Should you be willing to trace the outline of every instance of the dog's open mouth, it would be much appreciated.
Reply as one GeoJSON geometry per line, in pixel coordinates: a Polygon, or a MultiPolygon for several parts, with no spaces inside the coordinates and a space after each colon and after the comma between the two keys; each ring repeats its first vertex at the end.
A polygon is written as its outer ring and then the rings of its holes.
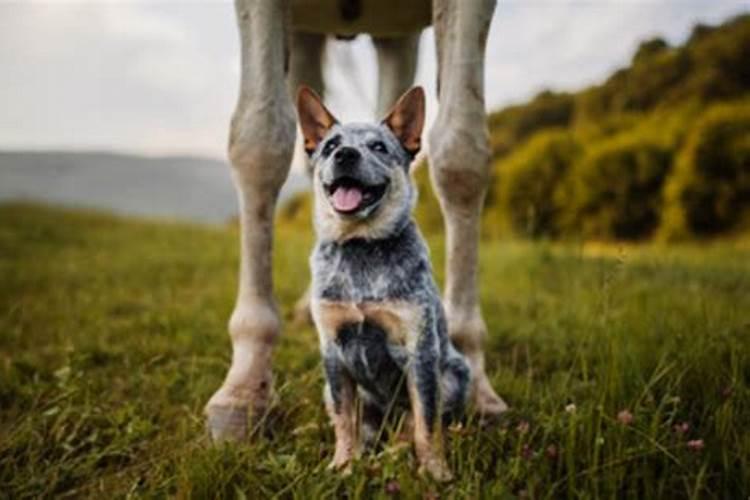
{"type": "Polygon", "coordinates": [[[371,186],[366,185],[356,179],[349,177],[343,177],[336,180],[332,183],[324,186],[329,199],[334,209],[338,212],[344,214],[354,214],[379,202],[385,194],[388,185],[387,183],[371,186]]]}

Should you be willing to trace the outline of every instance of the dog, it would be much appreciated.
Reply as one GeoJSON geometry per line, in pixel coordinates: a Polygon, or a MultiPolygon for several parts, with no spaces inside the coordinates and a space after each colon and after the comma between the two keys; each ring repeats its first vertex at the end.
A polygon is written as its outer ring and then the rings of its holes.
{"type": "Polygon", "coordinates": [[[409,174],[410,164],[419,150],[425,110],[424,90],[416,86],[405,93],[380,124],[340,124],[311,89],[302,86],[297,93],[297,113],[313,175],[314,219],[317,241],[310,259],[312,275],[311,313],[318,332],[326,381],[324,392],[326,407],[334,427],[336,443],[331,469],[347,468],[363,443],[377,434],[385,416],[398,409],[410,410],[415,449],[421,470],[439,481],[452,478],[442,448],[441,425],[462,414],[471,385],[471,368],[448,338],[445,314],[432,273],[427,246],[411,216],[417,194],[409,174]],[[361,405],[361,437],[357,436],[356,404],[361,405]]]}

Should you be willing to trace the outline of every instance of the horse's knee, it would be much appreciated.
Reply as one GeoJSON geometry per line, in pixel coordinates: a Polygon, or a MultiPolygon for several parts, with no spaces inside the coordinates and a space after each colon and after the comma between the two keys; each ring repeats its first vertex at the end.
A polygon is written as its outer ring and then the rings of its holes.
{"type": "Polygon", "coordinates": [[[254,348],[272,347],[280,333],[281,323],[276,306],[272,303],[265,301],[253,301],[239,300],[230,318],[228,328],[233,344],[240,347],[245,344],[252,344],[254,348]]]}
{"type": "Polygon", "coordinates": [[[482,351],[482,345],[486,335],[486,326],[478,307],[457,307],[446,301],[445,306],[449,329],[449,335],[456,348],[464,354],[470,356],[473,352],[482,351]]]}
{"type": "Polygon", "coordinates": [[[489,166],[490,154],[489,141],[484,123],[463,125],[446,123],[438,119],[429,136],[431,173],[434,186],[445,209],[450,210],[475,210],[481,207],[487,188],[490,175],[489,166]]]}
{"type": "Polygon", "coordinates": [[[259,187],[262,192],[277,191],[285,181],[289,171],[295,142],[296,127],[293,108],[287,94],[283,93],[276,98],[257,103],[255,98],[241,99],[233,116],[230,128],[228,156],[233,169],[235,182],[242,187],[247,184],[259,187]]]}

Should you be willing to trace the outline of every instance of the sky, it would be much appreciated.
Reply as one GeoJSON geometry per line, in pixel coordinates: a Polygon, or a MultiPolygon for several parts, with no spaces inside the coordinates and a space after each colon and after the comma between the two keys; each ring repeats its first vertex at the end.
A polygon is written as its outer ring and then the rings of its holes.
{"type": "MultiPolygon", "coordinates": [[[[151,155],[197,155],[224,158],[228,123],[237,96],[239,73],[239,48],[232,2],[217,0],[101,1],[45,0],[0,0],[0,149],[83,149],[112,150],[151,155]]],[[[499,0],[487,46],[485,83],[487,108],[493,110],[528,99],[543,89],[573,90],[604,80],[612,71],[627,64],[641,40],[659,36],[674,44],[684,41],[695,23],[716,23],[750,9],[750,0],[499,0]]],[[[325,79],[329,89],[329,106],[341,120],[371,120],[376,96],[374,51],[366,35],[351,42],[333,42],[329,47],[325,79]]],[[[435,116],[434,84],[436,67],[432,29],[422,35],[417,81],[429,91],[428,116],[435,116]]]]}

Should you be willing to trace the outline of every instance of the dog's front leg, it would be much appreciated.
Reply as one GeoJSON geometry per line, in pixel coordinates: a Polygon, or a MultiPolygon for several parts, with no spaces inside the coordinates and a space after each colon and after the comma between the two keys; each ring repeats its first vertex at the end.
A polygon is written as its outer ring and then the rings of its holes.
{"type": "Polygon", "coordinates": [[[324,355],[324,365],[327,383],[325,389],[325,395],[326,408],[334,427],[335,437],[336,442],[334,456],[328,468],[338,470],[347,468],[353,459],[357,449],[357,440],[355,406],[356,387],[353,381],[333,349],[327,349],[324,355]]]}
{"type": "Polygon", "coordinates": [[[427,473],[437,481],[449,481],[453,478],[444,456],[441,427],[441,399],[439,377],[439,343],[435,330],[427,330],[421,334],[412,353],[412,359],[407,374],[407,385],[412,408],[415,450],[420,466],[420,473],[427,473]]]}

